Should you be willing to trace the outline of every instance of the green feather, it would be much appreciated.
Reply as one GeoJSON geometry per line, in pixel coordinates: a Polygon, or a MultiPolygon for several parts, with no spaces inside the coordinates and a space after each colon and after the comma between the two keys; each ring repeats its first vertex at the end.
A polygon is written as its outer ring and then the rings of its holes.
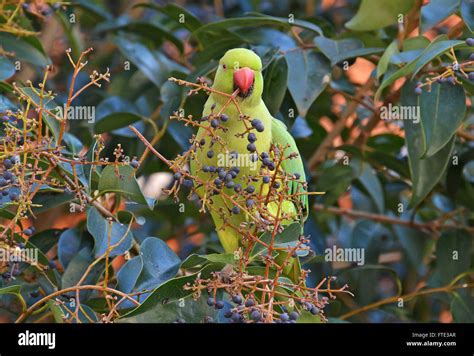
{"type": "Polygon", "coordinates": [[[288,131],[286,125],[279,120],[273,118],[272,123],[272,143],[276,145],[288,146],[284,154],[287,156],[292,153],[299,153],[296,158],[284,160],[281,165],[283,170],[288,174],[299,174],[300,176],[299,182],[291,181],[290,186],[290,194],[300,194],[299,199],[302,205],[302,223],[306,220],[309,210],[308,195],[303,193],[306,193],[306,188],[300,182],[306,182],[306,179],[303,162],[300,155],[294,139],[288,131]]]}

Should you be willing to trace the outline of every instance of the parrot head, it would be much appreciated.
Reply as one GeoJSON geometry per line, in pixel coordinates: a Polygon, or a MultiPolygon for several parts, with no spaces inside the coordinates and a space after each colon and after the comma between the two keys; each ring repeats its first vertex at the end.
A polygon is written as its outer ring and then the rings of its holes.
{"type": "Polygon", "coordinates": [[[236,48],[226,52],[219,62],[219,66],[216,73],[213,88],[227,94],[231,94],[238,89],[238,100],[248,103],[258,103],[261,97],[263,90],[263,86],[262,65],[261,60],[257,54],[250,50],[242,48],[236,48]]]}

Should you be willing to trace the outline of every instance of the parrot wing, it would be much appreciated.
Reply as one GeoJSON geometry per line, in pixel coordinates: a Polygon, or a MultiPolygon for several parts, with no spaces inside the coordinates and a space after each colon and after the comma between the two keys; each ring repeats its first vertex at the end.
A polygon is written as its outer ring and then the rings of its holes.
{"type": "MultiPolygon", "coordinates": [[[[294,139],[288,131],[286,125],[278,119],[272,118],[272,127],[271,131],[272,137],[272,142],[274,145],[289,146],[285,151],[285,157],[292,153],[298,153],[298,156],[292,159],[287,159],[282,161],[281,168],[288,174],[300,174],[299,182],[292,180],[290,183],[290,194],[301,193],[305,193],[307,188],[301,183],[306,181],[306,179],[303,162],[294,139]]],[[[308,195],[304,194],[298,196],[301,204],[302,212],[302,219],[301,223],[302,225],[307,218],[309,211],[308,195]]]]}

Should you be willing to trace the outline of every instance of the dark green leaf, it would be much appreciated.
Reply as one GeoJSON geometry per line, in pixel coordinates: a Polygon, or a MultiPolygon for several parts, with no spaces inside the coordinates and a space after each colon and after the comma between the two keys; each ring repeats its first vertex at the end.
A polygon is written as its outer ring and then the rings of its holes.
{"type": "Polygon", "coordinates": [[[150,209],[153,209],[154,202],[148,201],[145,198],[136,180],[133,167],[126,165],[118,166],[117,168],[109,165],[104,168],[100,177],[98,189],[101,194],[112,192],[122,195],[128,199],[140,204],[148,205],[150,209]]]}
{"type": "Polygon", "coordinates": [[[411,9],[415,2],[414,0],[387,0],[383,1],[375,0],[363,0],[356,14],[345,26],[350,29],[356,31],[370,31],[379,29],[395,23],[399,20],[399,16],[405,14],[411,9]]]}
{"type": "Polygon", "coordinates": [[[0,57],[0,81],[6,80],[15,74],[15,67],[12,62],[5,57],[0,57]]]}
{"type": "Polygon", "coordinates": [[[0,42],[2,45],[2,49],[5,51],[14,53],[13,60],[22,60],[38,66],[45,67],[51,63],[51,61],[42,51],[38,50],[35,46],[28,42],[26,38],[19,38],[7,33],[2,32],[4,33],[0,33],[0,42]]]}
{"type": "Polygon", "coordinates": [[[95,243],[95,257],[97,258],[103,255],[110,246],[117,245],[108,253],[111,257],[123,254],[130,249],[133,240],[133,236],[128,226],[119,223],[114,221],[110,221],[106,219],[93,207],[88,210],[87,217],[87,228],[90,234],[94,237],[95,243]]]}
{"type": "Polygon", "coordinates": [[[452,14],[458,9],[461,0],[432,0],[425,5],[421,7],[421,33],[423,33],[452,14]]]}
{"type": "Polygon", "coordinates": [[[196,301],[191,298],[186,298],[178,301],[174,300],[170,301],[167,303],[158,305],[152,309],[140,314],[133,316],[119,319],[119,323],[172,323],[180,319],[184,320],[187,323],[200,323],[204,322],[206,317],[211,317],[213,321],[217,321],[217,317],[218,311],[214,308],[209,307],[206,303],[206,298],[204,294],[196,301]]]}
{"type": "Polygon", "coordinates": [[[317,46],[331,62],[332,66],[347,59],[365,56],[366,55],[383,52],[384,48],[365,48],[362,42],[358,39],[353,38],[349,38],[338,40],[333,40],[325,37],[319,36],[314,39],[314,42],[317,46]]]}
{"type": "MultiPolygon", "coordinates": [[[[301,223],[293,223],[285,228],[283,231],[275,235],[273,239],[273,246],[278,247],[285,247],[290,246],[298,240],[301,234],[301,223]]],[[[268,249],[262,244],[256,243],[251,253],[252,259],[259,255],[266,254],[268,249]]],[[[266,232],[260,236],[259,240],[263,242],[268,245],[272,242],[272,232],[266,232]]]]}
{"type": "Polygon", "coordinates": [[[461,15],[466,25],[467,25],[471,32],[474,32],[474,1],[470,0],[461,0],[461,5],[460,7],[461,15]]]}
{"type": "Polygon", "coordinates": [[[446,230],[440,236],[436,246],[436,266],[433,273],[428,282],[430,286],[438,287],[446,285],[459,275],[472,267],[471,258],[471,252],[473,243],[472,235],[465,231],[461,230],[446,230]]]}
{"type": "Polygon", "coordinates": [[[147,7],[161,12],[165,14],[172,19],[190,31],[193,32],[200,28],[203,25],[201,21],[187,10],[175,4],[168,4],[165,6],[159,6],[155,4],[144,3],[141,3],[134,6],[137,7],[147,7]]]}
{"type": "Polygon", "coordinates": [[[308,110],[312,104],[325,88],[330,81],[331,69],[329,62],[323,55],[312,50],[307,50],[297,49],[286,53],[285,57],[287,61],[289,70],[288,87],[297,107],[299,114],[305,118],[308,110]]]}
{"type": "Polygon", "coordinates": [[[440,151],[451,139],[457,130],[465,115],[466,107],[466,98],[463,88],[459,85],[455,85],[434,83],[431,87],[431,91],[423,91],[422,95],[418,98],[418,103],[420,110],[420,116],[425,145],[422,155],[430,157],[440,151]]]}
{"type": "Polygon", "coordinates": [[[264,102],[270,113],[271,113],[274,117],[279,110],[284,98],[287,89],[288,81],[288,66],[284,57],[280,57],[270,64],[265,73],[264,84],[264,92],[262,96],[264,102]]]}

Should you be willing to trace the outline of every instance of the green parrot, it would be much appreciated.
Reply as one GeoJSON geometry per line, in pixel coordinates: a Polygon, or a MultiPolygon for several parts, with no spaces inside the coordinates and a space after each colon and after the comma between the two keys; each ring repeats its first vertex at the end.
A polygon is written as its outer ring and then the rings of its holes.
{"type": "MultiPolygon", "coordinates": [[[[191,173],[202,181],[209,182],[222,189],[227,196],[243,202],[240,206],[245,206],[245,212],[222,194],[213,194],[203,186],[197,186],[196,191],[201,199],[209,199],[213,208],[210,212],[215,223],[217,233],[225,251],[229,253],[235,251],[242,243],[242,233],[235,228],[230,228],[229,224],[239,228],[252,220],[250,215],[257,204],[265,204],[268,211],[275,215],[285,213],[284,226],[297,221],[303,225],[308,213],[308,197],[306,193],[306,181],[304,167],[295,142],[284,123],[272,117],[262,99],[263,86],[262,63],[258,55],[249,49],[238,48],[227,51],[220,61],[212,88],[214,92],[210,94],[203,111],[203,118],[195,140],[198,146],[190,163],[191,173]],[[294,178],[287,182],[290,192],[297,199],[282,201],[280,209],[275,201],[270,202],[257,198],[267,194],[275,169],[281,170],[294,178]],[[285,156],[292,155],[292,159],[284,159],[277,168],[272,160],[275,156],[273,149],[277,146],[283,149],[285,156]],[[219,94],[234,95],[241,111],[232,103],[228,103],[230,97],[219,94]],[[214,132],[217,138],[212,138],[209,132],[214,132]]],[[[264,218],[259,215],[252,218],[264,218]]]]}

